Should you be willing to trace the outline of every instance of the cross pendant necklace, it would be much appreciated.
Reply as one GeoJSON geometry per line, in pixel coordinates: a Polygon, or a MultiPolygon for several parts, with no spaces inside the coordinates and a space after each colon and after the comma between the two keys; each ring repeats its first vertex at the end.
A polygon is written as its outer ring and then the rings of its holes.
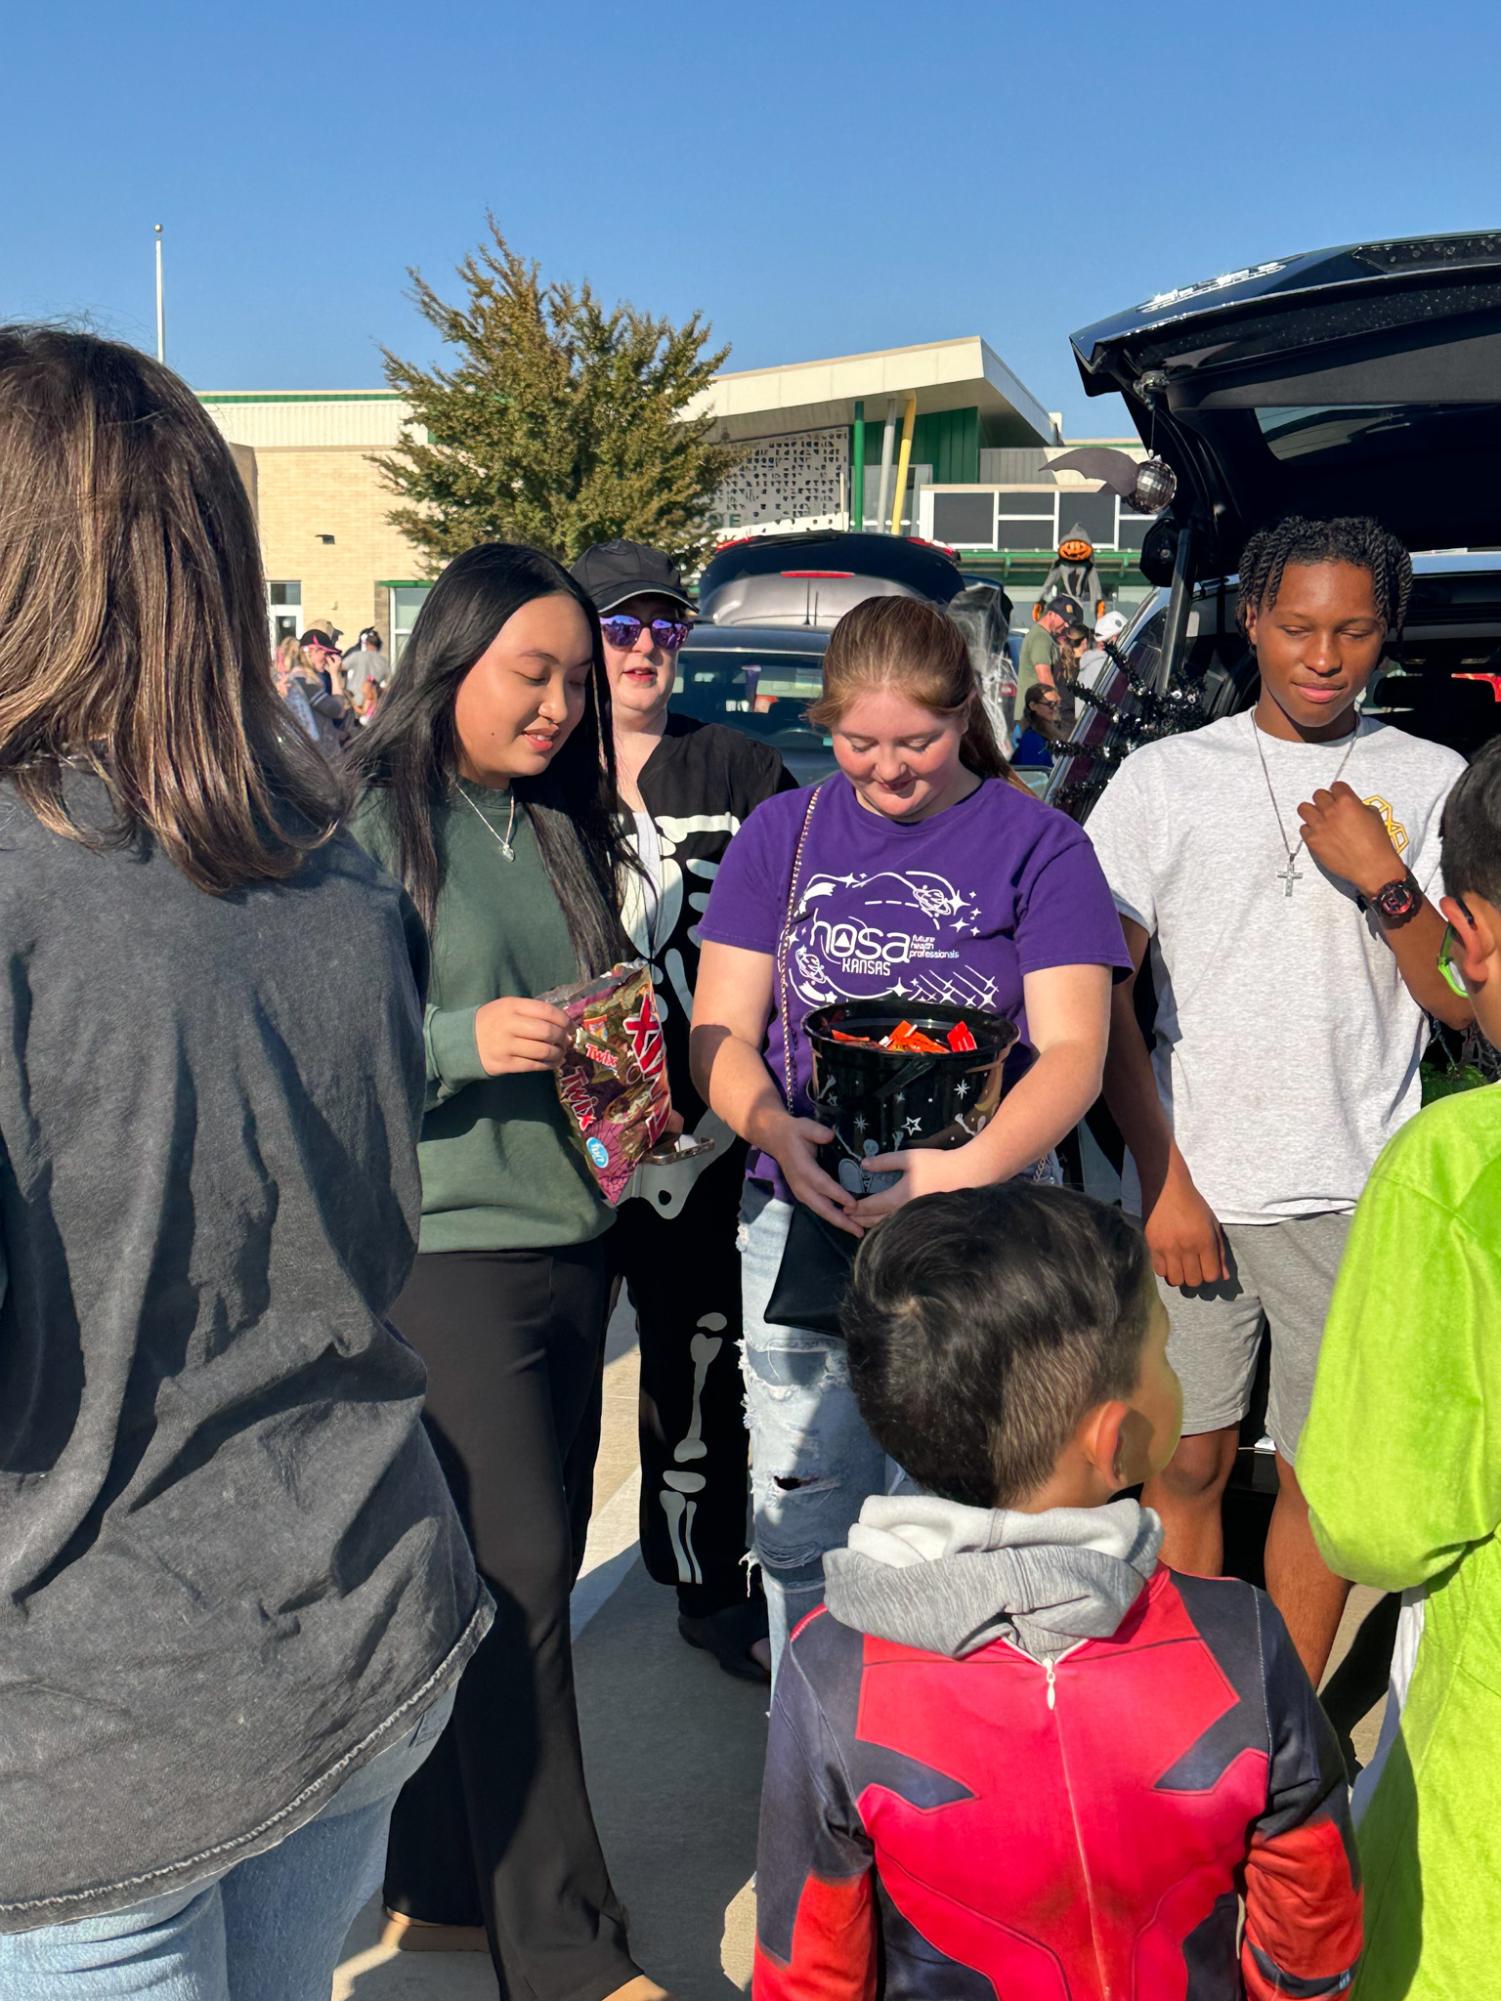
{"type": "MultiPolygon", "coordinates": [[[[1303,879],[1303,872],[1297,870],[1296,862],[1304,847],[1306,834],[1301,835],[1295,847],[1289,844],[1267,764],[1261,740],[1263,734],[1256,722],[1254,712],[1250,723],[1268,794],[1276,818],[1280,840],[1286,855],[1286,867],[1275,874],[1284,884],[1284,898],[1290,900],[1295,882],[1303,879]]],[[[1359,735],[1359,718],[1342,759],[1330,782],[1330,789],[1338,783],[1348,763],[1359,735]]]]}
{"type": "Polygon", "coordinates": [[[510,796],[506,833],[502,835],[460,783],[456,788],[460,797],[464,799],[499,844],[504,859],[508,862],[513,862],[515,858],[513,839],[516,816],[516,798],[513,790],[510,796]]]}

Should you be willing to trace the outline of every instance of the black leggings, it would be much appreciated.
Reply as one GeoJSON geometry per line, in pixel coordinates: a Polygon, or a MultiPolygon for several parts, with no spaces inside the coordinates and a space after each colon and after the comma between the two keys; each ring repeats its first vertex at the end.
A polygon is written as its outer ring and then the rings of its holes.
{"type": "Polygon", "coordinates": [[[572,1669],[569,1596],[583,1558],[601,1416],[602,1362],[609,1284],[605,1243],[538,1252],[459,1252],[421,1255],[391,1318],[427,1363],[426,1423],[498,1610],[496,1622],[460,1680],[453,1718],[427,1764],[400,1795],[392,1822],[385,1883],[387,1907],[430,1922],[485,1926],[504,2001],[599,2001],[637,1973],[627,1949],[624,1912],[611,1886],[585,1787],[572,1669]]]}

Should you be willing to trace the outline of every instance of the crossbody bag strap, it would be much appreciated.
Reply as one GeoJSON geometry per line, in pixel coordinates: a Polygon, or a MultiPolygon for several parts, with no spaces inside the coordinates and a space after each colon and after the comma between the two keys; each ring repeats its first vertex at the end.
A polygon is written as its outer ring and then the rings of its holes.
{"type": "Polygon", "coordinates": [[[782,928],[776,958],[778,1001],[783,1030],[783,1063],[786,1107],[789,1113],[794,1112],[795,1078],[789,1004],[789,976],[788,965],[793,927],[798,913],[798,894],[805,848],[815,809],[827,779],[813,788],[808,802],[795,852],[782,928]]]}

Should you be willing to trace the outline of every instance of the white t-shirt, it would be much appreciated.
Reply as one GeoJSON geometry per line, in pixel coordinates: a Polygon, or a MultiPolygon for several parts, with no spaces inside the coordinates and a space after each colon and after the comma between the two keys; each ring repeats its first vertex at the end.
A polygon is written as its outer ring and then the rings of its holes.
{"type": "MultiPolygon", "coordinates": [[[[1355,889],[1299,851],[1290,895],[1283,875],[1288,859],[1260,761],[1253,715],[1247,712],[1133,751],[1104,793],[1086,825],[1120,910],[1149,932],[1158,1006],[1154,1068],[1167,1119],[1198,1189],[1223,1222],[1248,1224],[1353,1209],[1379,1151],[1421,1103],[1419,1065],[1431,1030],[1406,988],[1377,916],[1360,910],[1355,889]]],[[[1332,782],[1348,750],[1343,776],[1361,798],[1384,812],[1398,852],[1392,879],[1409,867],[1427,894],[1437,896],[1441,805],[1465,764],[1456,753],[1366,718],[1355,743],[1305,744],[1259,735],[1287,843],[1296,847],[1302,828],[1296,808],[1332,782]]],[[[1126,1200],[1138,1196],[1130,1173],[1126,1200]]]]}

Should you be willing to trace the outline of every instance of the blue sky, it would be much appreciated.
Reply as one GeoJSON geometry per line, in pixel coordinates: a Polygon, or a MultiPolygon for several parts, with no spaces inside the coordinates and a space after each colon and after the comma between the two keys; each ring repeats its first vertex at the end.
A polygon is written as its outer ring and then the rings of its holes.
{"type": "Polygon", "coordinates": [[[168,358],[199,388],[380,387],[379,345],[428,360],[435,344],[404,294],[410,264],[443,288],[492,208],[514,244],[558,274],[674,316],[702,307],[741,368],[980,332],[1073,432],[1119,428],[1118,404],[1088,405],[1066,346],[1069,331],[1150,294],[1261,258],[1358,238],[1501,225],[1501,120],[1495,105],[1501,9],[1469,0],[1430,10],[1381,3],[1130,5],[916,7],[911,0],[726,6],[503,0],[207,5],[18,4],[7,12],[0,64],[0,314],[74,317],[149,347],[153,339],[152,223],[168,225],[168,358]]]}

